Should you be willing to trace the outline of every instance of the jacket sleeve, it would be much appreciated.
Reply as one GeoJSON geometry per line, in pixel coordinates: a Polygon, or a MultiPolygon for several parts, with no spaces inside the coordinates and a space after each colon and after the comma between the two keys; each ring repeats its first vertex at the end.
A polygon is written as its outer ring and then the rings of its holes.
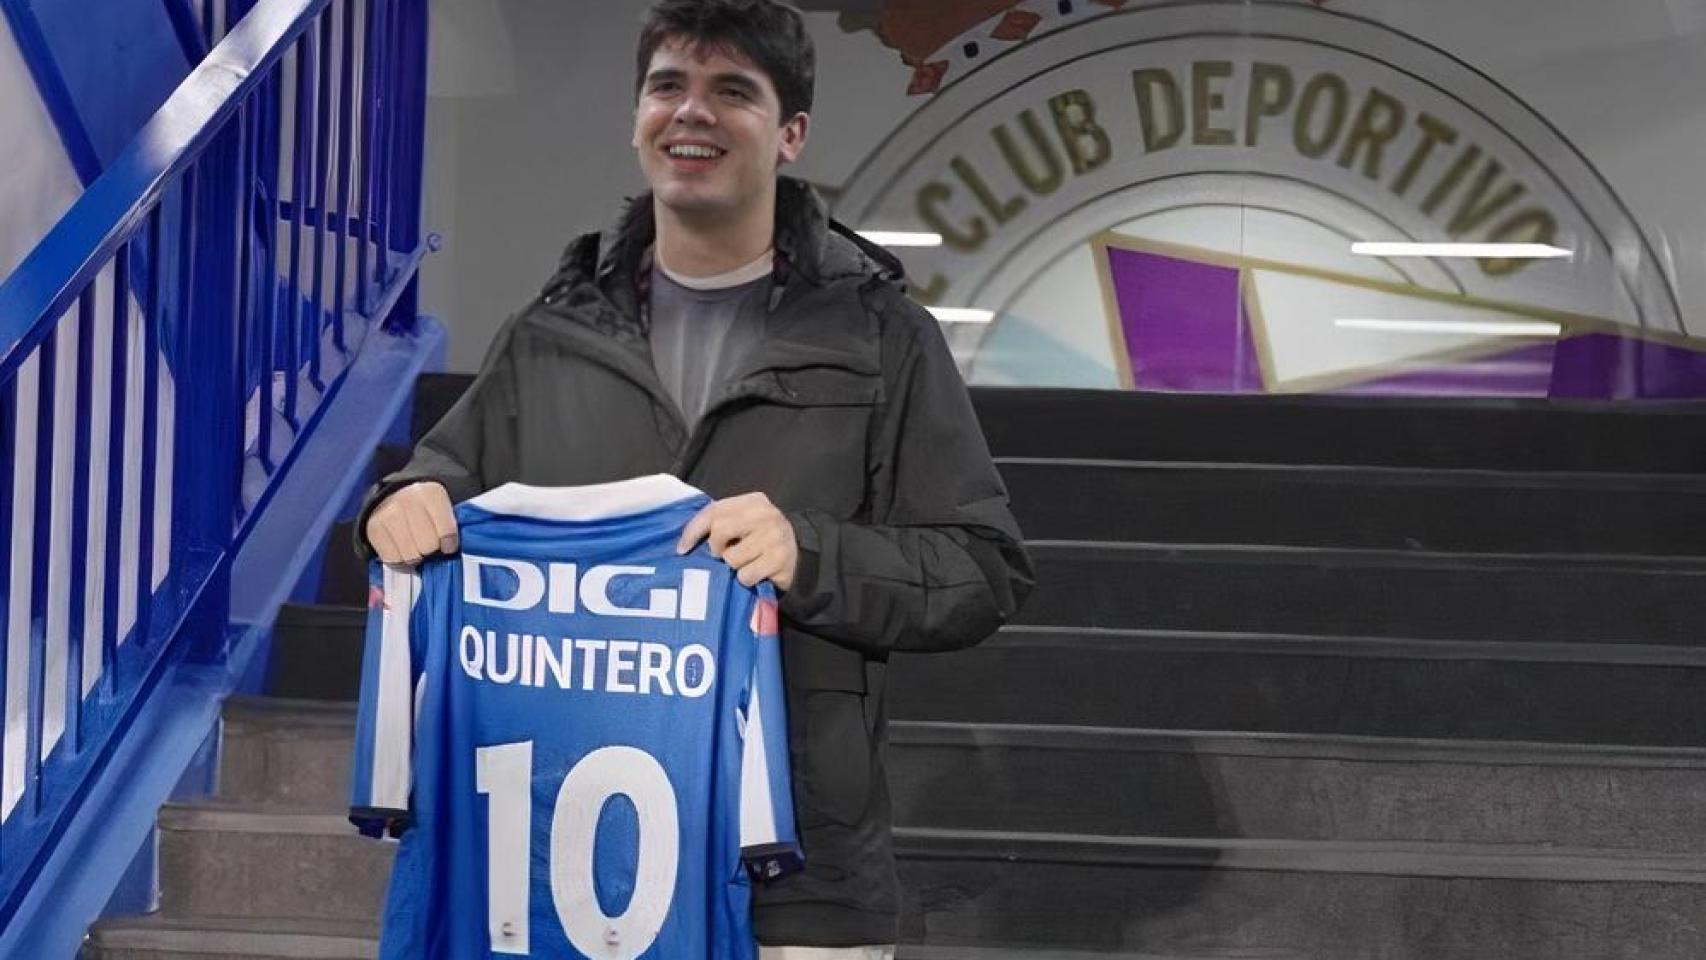
{"type": "Polygon", "coordinates": [[[465,500],[512,478],[515,472],[515,424],[516,410],[513,355],[511,349],[515,321],[514,317],[498,331],[472,384],[460,399],[416,445],[410,460],[402,469],[381,479],[366,493],[354,527],[355,552],[365,559],[372,559],[373,550],[365,535],[368,518],[383,500],[399,489],[421,480],[443,483],[453,504],[465,500]]]}
{"type": "MultiPolygon", "coordinates": [[[[972,646],[992,634],[1015,613],[1034,583],[1032,565],[963,382],[937,324],[927,316],[910,326],[918,332],[903,353],[873,446],[870,524],[849,522],[812,509],[788,512],[800,553],[792,586],[781,598],[781,611],[806,630],[865,653],[951,650],[972,646]]],[[[896,309],[923,310],[907,300],[896,309]]]]}

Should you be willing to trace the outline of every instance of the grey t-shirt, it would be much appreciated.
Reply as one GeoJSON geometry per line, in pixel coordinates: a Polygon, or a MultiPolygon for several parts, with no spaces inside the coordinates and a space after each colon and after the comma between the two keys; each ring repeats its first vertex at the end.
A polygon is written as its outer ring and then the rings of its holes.
{"type": "Polygon", "coordinates": [[[767,273],[757,279],[716,289],[697,289],[679,284],[653,263],[650,287],[650,341],[656,369],[665,388],[681,410],[690,432],[697,424],[712,399],[763,335],[773,274],[767,273]]]}

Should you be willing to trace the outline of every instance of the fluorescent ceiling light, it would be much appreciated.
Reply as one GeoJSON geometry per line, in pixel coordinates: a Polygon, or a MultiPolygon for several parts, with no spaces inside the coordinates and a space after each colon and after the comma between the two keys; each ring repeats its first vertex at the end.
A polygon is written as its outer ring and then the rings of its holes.
{"type": "Polygon", "coordinates": [[[1573,256],[1573,251],[1550,245],[1529,243],[1422,243],[1400,242],[1358,242],[1352,244],[1352,252],[1357,255],[1381,257],[1446,257],[1496,259],[1538,259],[1567,258],[1573,256]]]}
{"type": "Polygon", "coordinates": [[[860,236],[878,245],[886,247],[937,247],[942,245],[943,239],[939,233],[882,231],[861,231],[860,236]]]}
{"type": "Polygon", "coordinates": [[[1335,325],[1340,328],[1384,332],[1438,334],[1462,334],[1519,337],[1559,337],[1563,329],[1561,324],[1545,321],[1418,320],[1412,319],[1366,319],[1349,318],[1336,320],[1335,325]]]}
{"type": "Polygon", "coordinates": [[[993,321],[995,315],[993,311],[977,309],[961,308],[929,307],[929,311],[939,322],[989,323],[993,321]]]}

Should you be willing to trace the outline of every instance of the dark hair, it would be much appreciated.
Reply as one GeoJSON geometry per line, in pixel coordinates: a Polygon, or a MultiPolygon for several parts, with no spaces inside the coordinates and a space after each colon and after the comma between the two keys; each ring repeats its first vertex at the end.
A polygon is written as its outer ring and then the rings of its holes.
{"type": "Polygon", "coordinates": [[[768,76],[781,102],[781,121],[812,110],[815,81],[816,50],[798,10],[779,0],[662,0],[653,6],[642,28],[638,48],[635,93],[638,98],[656,50],[667,41],[680,38],[688,42],[693,49],[743,54],[768,76]]]}

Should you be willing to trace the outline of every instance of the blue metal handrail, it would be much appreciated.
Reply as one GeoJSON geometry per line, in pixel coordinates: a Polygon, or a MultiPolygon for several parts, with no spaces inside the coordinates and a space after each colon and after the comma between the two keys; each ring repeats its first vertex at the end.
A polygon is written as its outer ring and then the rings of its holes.
{"type": "Polygon", "coordinates": [[[419,260],[426,0],[220,0],[203,0],[192,36],[184,0],[176,3],[179,38],[211,46],[192,73],[0,288],[0,549],[0,796],[0,925],[7,921],[114,747],[170,665],[186,656],[209,663],[223,658],[230,620],[230,561],[281,481],[371,329],[411,325],[419,260]]]}

